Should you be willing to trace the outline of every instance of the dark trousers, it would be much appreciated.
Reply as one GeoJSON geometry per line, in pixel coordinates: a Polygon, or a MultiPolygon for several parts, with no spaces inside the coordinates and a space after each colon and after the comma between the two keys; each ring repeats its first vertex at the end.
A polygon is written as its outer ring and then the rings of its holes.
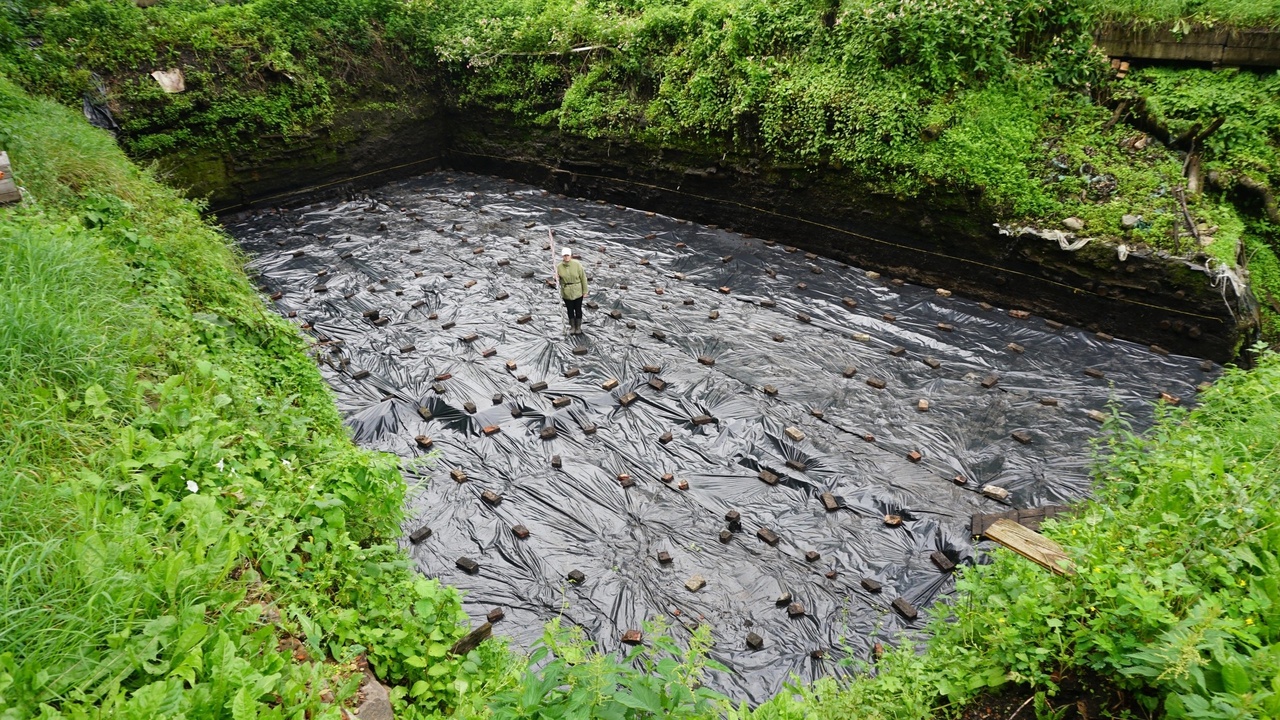
{"type": "Polygon", "coordinates": [[[583,298],[580,297],[576,299],[565,299],[564,303],[567,309],[568,319],[570,323],[581,323],[583,315],[582,310],[583,298]]]}

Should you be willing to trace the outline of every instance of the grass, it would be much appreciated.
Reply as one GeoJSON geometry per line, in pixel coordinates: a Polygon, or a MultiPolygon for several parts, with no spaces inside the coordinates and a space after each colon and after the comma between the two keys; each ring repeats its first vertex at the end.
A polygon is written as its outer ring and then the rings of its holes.
{"type": "Polygon", "coordinates": [[[354,663],[361,656],[423,714],[453,706],[509,669],[502,646],[493,643],[462,658],[444,652],[468,627],[456,592],[415,576],[396,546],[404,488],[395,462],[352,447],[327,390],[295,329],[264,309],[227,238],[204,222],[196,208],[128,162],[107,136],[51,101],[32,99],[0,78],[0,112],[8,150],[28,195],[23,205],[0,210],[0,343],[0,558],[0,714],[11,718],[44,715],[337,717],[361,680],[354,663]]]}
{"type": "Polygon", "coordinates": [[[1273,0],[1120,0],[1091,3],[1091,9],[1100,19],[1125,23],[1170,25],[1176,30],[1184,31],[1196,26],[1230,26],[1250,28],[1257,27],[1280,28],[1280,5],[1273,0]]]}

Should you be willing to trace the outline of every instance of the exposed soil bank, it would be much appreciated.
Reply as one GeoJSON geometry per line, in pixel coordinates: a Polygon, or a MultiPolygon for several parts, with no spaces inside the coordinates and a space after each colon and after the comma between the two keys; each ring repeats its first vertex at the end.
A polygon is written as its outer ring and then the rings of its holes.
{"type": "Polygon", "coordinates": [[[249,157],[205,156],[167,161],[177,183],[206,196],[215,212],[289,200],[318,192],[369,185],[443,166],[515,178],[568,194],[609,201],[707,223],[723,225],[917,283],[942,287],[991,303],[1029,310],[1065,323],[1222,362],[1231,361],[1256,333],[1256,304],[1248,290],[1240,297],[1230,282],[1214,282],[1201,264],[1150,252],[1132,252],[1122,262],[1113,246],[1095,242],[1071,253],[1036,235],[1001,233],[979,198],[941,186],[929,197],[904,200],[889,196],[839,170],[770,165],[750,156],[717,157],[578,137],[528,126],[505,117],[472,113],[447,115],[430,99],[413,109],[390,112],[354,110],[340,116],[328,132],[271,148],[249,157]]]}

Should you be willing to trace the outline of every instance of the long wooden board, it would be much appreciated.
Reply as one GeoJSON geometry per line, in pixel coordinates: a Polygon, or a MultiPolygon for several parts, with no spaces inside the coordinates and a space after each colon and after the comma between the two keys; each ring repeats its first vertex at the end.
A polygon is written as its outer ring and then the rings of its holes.
{"type": "Polygon", "coordinates": [[[1058,544],[1016,522],[1006,519],[998,519],[985,530],[984,535],[990,539],[1053,572],[1062,575],[1073,575],[1075,571],[1074,564],[1058,544]]]}
{"type": "Polygon", "coordinates": [[[992,523],[1001,518],[1005,518],[1021,524],[1034,531],[1039,531],[1041,521],[1071,512],[1071,508],[1064,505],[1047,505],[1035,508],[1016,509],[998,513],[976,514],[971,517],[971,532],[973,537],[981,537],[992,523]]]}

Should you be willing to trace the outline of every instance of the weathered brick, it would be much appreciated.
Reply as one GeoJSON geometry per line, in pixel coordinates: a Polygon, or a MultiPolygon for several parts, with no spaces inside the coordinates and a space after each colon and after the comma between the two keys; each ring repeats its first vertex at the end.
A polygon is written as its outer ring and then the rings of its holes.
{"type": "Polygon", "coordinates": [[[685,586],[690,592],[696,592],[706,586],[706,580],[702,575],[695,574],[686,581],[685,586]]]}
{"type": "Polygon", "coordinates": [[[1010,497],[1010,492],[1005,488],[990,484],[982,486],[981,491],[983,495],[991,499],[1003,502],[1007,502],[1010,497]]]}
{"type": "Polygon", "coordinates": [[[889,349],[888,353],[893,356],[900,356],[904,355],[906,351],[905,347],[901,346],[895,346],[889,349]]]}
{"type": "Polygon", "coordinates": [[[418,445],[424,449],[428,449],[432,447],[433,441],[430,437],[423,435],[419,435],[415,437],[415,441],[418,445]]]}
{"type": "Polygon", "coordinates": [[[487,436],[491,436],[500,433],[501,429],[498,425],[488,425],[483,428],[483,433],[487,436]]]}
{"type": "Polygon", "coordinates": [[[708,366],[711,366],[715,364],[715,359],[709,356],[705,355],[698,356],[698,363],[708,366]]]}
{"type": "Polygon", "coordinates": [[[810,563],[815,562],[821,558],[821,556],[819,552],[815,550],[810,550],[805,552],[805,560],[810,563]]]}
{"type": "Polygon", "coordinates": [[[803,604],[796,602],[798,603],[791,603],[787,608],[788,615],[793,618],[804,616],[805,612],[803,604]]]}
{"type": "Polygon", "coordinates": [[[860,583],[863,588],[869,592],[874,593],[878,593],[882,591],[882,584],[874,579],[865,577],[861,579],[860,583]]]}
{"type": "Polygon", "coordinates": [[[994,374],[990,374],[983,379],[980,384],[983,388],[990,389],[995,387],[999,381],[999,377],[994,374]]]}
{"type": "Polygon", "coordinates": [[[572,378],[577,377],[580,373],[580,368],[575,366],[566,369],[563,374],[565,378],[572,378]]]}
{"type": "Polygon", "coordinates": [[[714,423],[715,419],[711,415],[701,414],[691,418],[692,425],[699,426],[714,423]]]}
{"type": "Polygon", "coordinates": [[[477,412],[477,408],[474,402],[467,400],[463,405],[464,410],[468,413],[473,414],[477,412]]]}
{"type": "Polygon", "coordinates": [[[499,608],[493,608],[487,613],[486,618],[489,623],[495,623],[504,619],[505,617],[505,613],[503,609],[499,608]]]}
{"type": "Polygon", "coordinates": [[[776,485],[779,481],[779,476],[769,470],[761,469],[758,474],[758,478],[769,485],[776,485]]]}
{"type": "Polygon", "coordinates": [[[414,544],[419,543],[428,538],[433,534],[433,530],[428,525],[422,525],[413,531],[409,536],[410,541],[414,544]]]}
{"type": "Polygon", "coordinates": [[[354,372],[351,376],[353,380],[360,380],[369,377],[370,371],[361,369],[354,372]]]}
{"type": "Polygon", "coordinates": [[[1040,404],[1046,406],[1055,407],[1059,405],[1058,399],[1050,397],[1042,397],[1039,401],[1040,404]]]}
{"type": "Polygon", "coordinates": [[[461,469],[455,468],[450,471],[450,476],[455,482],[462,483],[467,481],[468,479],[467,473],[461,469]]]}
{"type": "Polygon", "coordinates": [[[539,392],[547,389],[548,385],[546,381],[536,381],[530,385],[530,390],[535,392],[539,392]]]}
{"type": "Polygon", "coordinates": [[[1031,315],[1030,311],[1020,310],[1016,310],[1012,309],[1008,311],[1008,315],[1013,318],[1017,319],[1024,320],[1028,319],[1031,315]]]}
{"type": "Polygon", "coordinates": [[[659,551],[657,554],[657,559],[660,564],[669,564],[672,562],[672,558],[671,554],[667,551],[659,551]]]}
{"type": "Polygon", "coordinates": [[[557,455],[553,455],[551,458],[551,466],[556,469],[562,468],[562,461],[561,456],[557,455]]]}
{"type": "Polygon", "coordinates": [[[502,496],[491,490],[486,490],[482,492],[481,498],[486,504],[497,507],[502,501],[502,496]]]}
{"type": "Polygon", "coordinates": [[[460,557],[455,561],[455,565],[460,569],[469,574],[473,575],[478,573],[480,568],[479,564],[475,560],[465,557],[460,557]]]}
{"type": "Polygon", "coordinates": [[[481,351],[481,356],[484,358],[489,358],[495,356],[497,352],[496,348],[488,348],[481,351]]]}
{"type": "Polygon", "coordinates": [[[921,461],[922,455],[919,451],[913,450],[908,453],[906,457],[910,462],[917,463],[921,461]]]}
{"type": "Polygon", "coordinates": [[[666,386],[666,382],[660,378],[654,377],[649,379],[647,384],[656,391],[663,391],[666,386]]]}
{"type": "Polygon", "coordinates": [[[839,503],[833,494],[829,492],[824,492],[820,495],[820,499],[825,509],[829,512],[834,511],[839,509],[839,503]]]}
{"type": "Polygon", "coordinates": [[[953,570],[955,566],[954,562],[944,553],[940,551],[933,551],[930,555],[931,561],[943,572],[949,572],[953,570]]]}
{"type": "Polygon", "coordinates": [[[892,603],[893,608],[909,621],[914,621],[918,616],[918,611],[912,604],[902,597],[898,597],[892,603]]]}
{"type": "Polygon", "coordinates": [[[764,644],[763,638],[758,634],[754,632],[749,632],[746,637],[746,643],[749,649],[754,651],[762,649],[764,644]]]}
{"type": "Polygon", "coordinates": [[[1031,433],[1025,430],[1016,430],[1011,433],[1011,437],[1021,444],[1030,444],[1033,439],[1031,433]]]}
{"type": "Polygon", "coordinates": [[[1010,342],[1006,346],[1008,350],[1017,354],[1021,354],[1025,352],[1025,347],[1017,343],[1010,342]]]}
{"type": "Polygon", "coordinates": [[[673,440],[673,434],[669,431],[662,434],[659,438],[659,442],[665,445],[673,440]]]}
{"type": "Polygon", "coordinates": [[[795,459],[787,459],[785,465],[790,468],[802,472],[807,470],[807,464],[801,460],[795,459]]]}
{"type": "Polygon", "coordinates": [[[637,629],[628,629],[623,634],[621,638],[622,643],[630,645],[638,645],[642,643],[642,631],[637,629]]]}
{"type": "Polygon", "coordinates": [[[883,523],[889,527],[897,527],[901,525],[902,519],[900,515],[896,514],[887,514],[883,516],[883,523]]]}
{"type": "Polygon", "coordinates": [[[619,383],[617,379],[611,378],[603,382],[601,386],[603,390],[609,391],[614,389],[618,387],[619,383]]]}
{"type": "Polygon", "coordinates": [[[887,385],[886,381],[880,378],[873,377],[867,379],[866,382],[867,385],[876,389],[884,389],[887,385]]]}
{"type": "Polygon", "coordinates": [[[636,402],[639,398],[636,392],[628,392],[619,398],[619,402],[623,407],[628,406],[636,402]]]}
{"type": "Polygon", "coordinates": [[[553,426],[546,426],[541,429],[540,434],[540,438],[544,440],[549,440],[555,438],[557,435],[557,429],[553,426]]]}
{"type": "Polygon", "coordinates": [[[519,539],[528,539],[530,532],[527,527],[522,524],[518,524],[512,527],[512,533],[519,539]]]}
{"type": "Polygon", "coordinates": [[[619,484],[624,488],[628,488],[633,486],[634,482],[631,476],[626,473],[621,473],[616,476],[616,478],[619,484]]]}
{"type": "Polygon", "coordinates": [[[780,539],[778,535],[773,530],[763,527],[758,529],[757,534],[758,538],[770,545],[776,545],[780,539]]]}
{"type": "Polygon", "coordinates": [[[645,364],[647,365],[642,366],[642,371],[646,373],[660,373],[662,369],[661,366],[649,364],[645,364]]]}
{"type": "Polygon", "coordinates": [[[842,372],[843,377],[848,378],[852,378],[856,375],[857,371],[856,367],[850,365],[845,367],[842,372]]]}

